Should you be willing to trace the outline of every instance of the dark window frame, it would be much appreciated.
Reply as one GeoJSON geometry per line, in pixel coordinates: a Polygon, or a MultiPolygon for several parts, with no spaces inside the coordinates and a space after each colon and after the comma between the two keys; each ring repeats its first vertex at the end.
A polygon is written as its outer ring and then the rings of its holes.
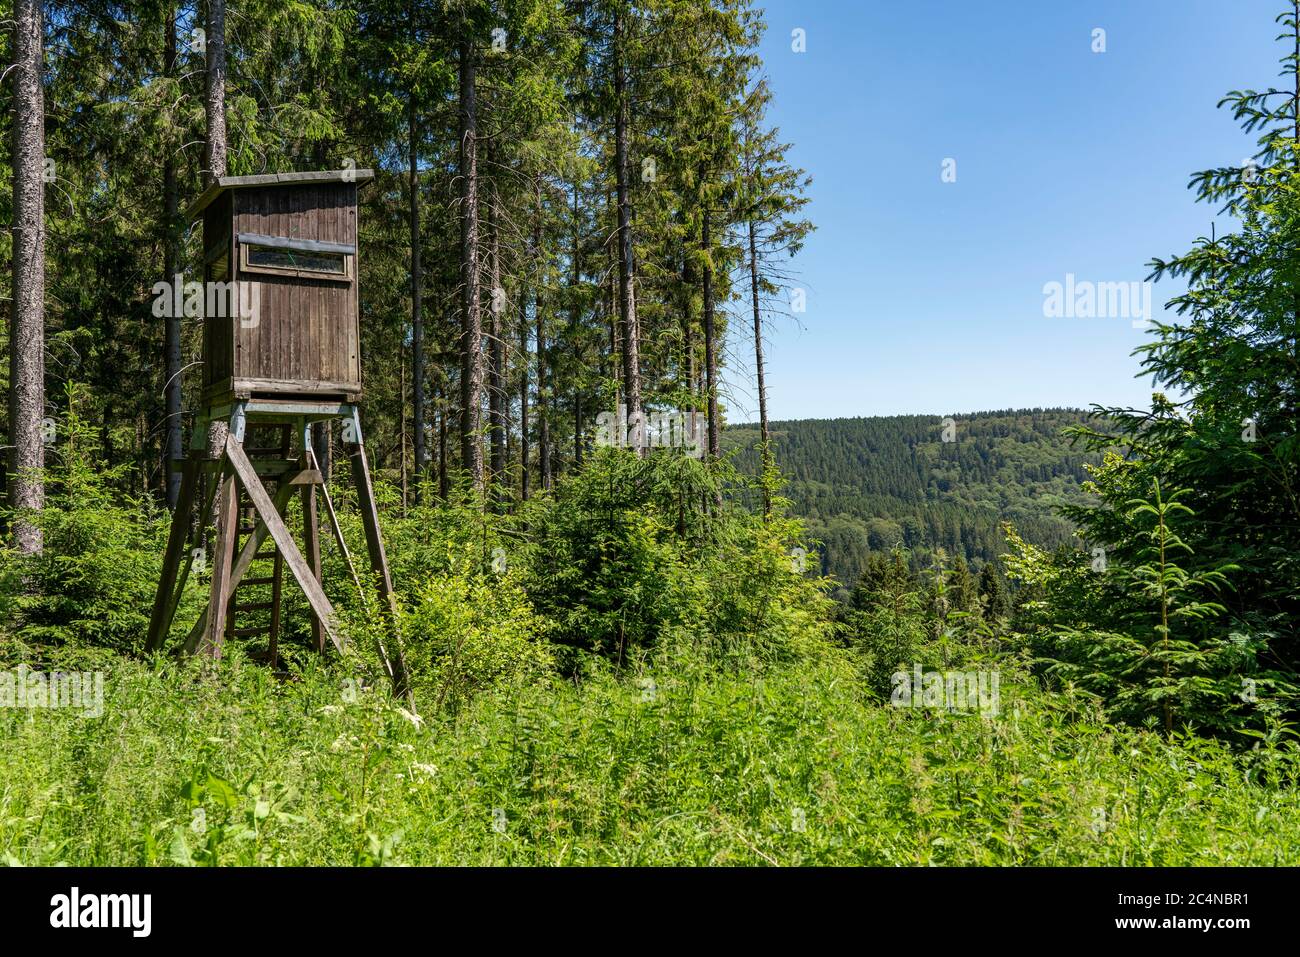
{"type": "Polygon", "coordinates": [[[356,245],[246,233],[240,233],[237,238],[239,247],[239,271],[243,272],[327,280],[342,283],[351,283],[354,278],[356,245]],[[250,250],[258,248],[287,250],[341,257],[342,271],[330,271],[290,266],[259,264],[250,261],[250,250]]]}

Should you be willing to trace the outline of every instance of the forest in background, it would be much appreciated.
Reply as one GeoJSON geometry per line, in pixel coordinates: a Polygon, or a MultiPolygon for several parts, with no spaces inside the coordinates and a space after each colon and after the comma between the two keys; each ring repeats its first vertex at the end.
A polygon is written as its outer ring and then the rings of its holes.
{"type": "MultiPolygon", "coordinates": [[[[1027,541],[1050,550],[1076,543],[1072,525],[1059,511],[1060,505],[1084,503],[1085,464],[1100,462],[1099,455],[1077,447],[1062,430],[1087,422],[1087,413],[1077,410],[1003,410],[952,416],[952,441],[944,442],[945,417],[922,415],[770,422],[772,447],[787,483],[783,493],[819,548],[822,571],[841,582],[841,593],[859,579],[870,555],[907,548],[914,570],[927,566],[940,548],[951,559],[962,558],[977,572],[1006,552],[1007,542],[1000,523],[1010,522],[1027,541]]],[[[758,427],[738,424],[723,432],[723,449],[737,449],[737,466],[748,475],[757,472],[758,427]]]]}

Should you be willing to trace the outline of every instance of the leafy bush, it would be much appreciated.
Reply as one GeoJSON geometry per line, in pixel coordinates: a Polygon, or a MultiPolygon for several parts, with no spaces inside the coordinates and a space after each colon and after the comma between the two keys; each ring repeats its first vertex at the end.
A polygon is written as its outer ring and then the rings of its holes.
{"type": "Polygon", "coordinates": [[[467,555],[447,576],[431,577],[407,592],[399,622],[417,696],[437,713],[445,707],[457,712],[478,693],[490,689],[502,689],[545,678],[555,663],[545,639],[549,624],[534,611],[520,583],[508,574],[486,576],[477,570],[475,556],[467,555]]]}
{"type": "Polygon", "coordinates": [[[723,468],[710,468],[677,453],[656,451],[642,459],[622,449],[601,449],[583,472],[562,482],[553,497],[537,504],[529,517],[528,589],[540,611],[555,622],[554,640],[568,648],[571,662],[590,652],[624,664],[633,653],[656,648],[699,655],[714,663],[758,665],[814,651],[825,638],[828,609],[823,584],[797,570],[791,556],[802,535],[799,523],[778,518],[768,523],[722,504],[725,489],[735,476],[723,468]]]}
{"type": "Polygon", "coordinates": [[[12,629],[16,638],[36,644],[88,643],[130,652],[141,649],[160,571],[167,532],[166,514],[149,500],[119,490],[129,483],[129,464],[98,468],[94,432],[78,416],[80,389],[69,386],[69,412],[60,429],[61,441],[48,452],[45,509],[32,519],[44,532],[44,552],[26,558],[9,549],[0,550],[1,628],[12,629]]]}

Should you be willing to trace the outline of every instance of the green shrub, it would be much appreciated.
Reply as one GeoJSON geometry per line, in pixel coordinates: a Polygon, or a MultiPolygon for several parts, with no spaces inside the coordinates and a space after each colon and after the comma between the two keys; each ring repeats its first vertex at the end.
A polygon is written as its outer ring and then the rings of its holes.
{"type": "Polygon", "coordinates": [[[478,571],[476,557],[471,553],[455,564],[449,575],[430,577],[407,591],[399,621],[415,690],[422,706],[458,711],[481,691],[504,689],[543,679],[554,669],[554,658],[545,639],[549,624],[534,611],[521,585],[507,573],[485,575],[478,571]]]}
{"type": "Polygon", "coordinates": [[[0,550],[1,629],[11,630],[15,638],[34,644],[86,643],[126,651],[141,650],[162,562],[168,526],[166,512],[145,499],[118,490],[129,482],[130,465],[98,468],[93,432],[78,416],[80,389],[69,386],[69,413],[60,427],[61,440],[48,451],[45,509],[33,518],[44,534],[44,551],[36,556],[21,556],[9,548],[0,550]]]}

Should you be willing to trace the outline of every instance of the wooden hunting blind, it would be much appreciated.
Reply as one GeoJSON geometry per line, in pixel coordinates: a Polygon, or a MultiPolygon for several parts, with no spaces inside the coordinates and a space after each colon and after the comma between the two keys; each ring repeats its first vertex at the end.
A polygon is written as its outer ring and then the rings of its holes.
{"type": "MultiPolygon", "coordinates": [[[[189,210],[190,221],[202,218],[204,296],[202,393],[188,458],[172,464],[183,472],[146,644],[155,651],[165,644],[189,575],[210,565],[211,583],[207,606],[190,629],[181,650],[219,656],[226,639],[266,637],[266,649],[255,652],[278,664],[283,570],[287,567],[308,600],[314,646],[323,654],[328,641],[343,650],[332,604],[322,587],[317,492],[322,495],[332,533],[358,592],[363,590],[312,445],[312,424],[340,419],[370,564],[392,637],[397,638],[391,580],[380,530],[357,404],[361,396],[358,267],[358,186],[374,177],[368,169],[217,178],[189,210]],[[302,547],[295,541],[284,518],[296,493],[301,497],[302,547]],[[191,517],[199,504],[197,528],[191,517]]],[[[377,651],[396,692],[411,698],[399,641],[390,654],[380,639],[377,651]]]]}
{"type": "Polygon", "coordinates": [[[204,398],[210,401],[260,395],[332,396],[354,399],[362,392],[358,318],[357,187],[373,178],[369,169],[217,178],[189,210],[190,222],[202,217],[205,285],[210,303],[215,296],[218,306],[205,317],[203,342],[204,398]]]}

